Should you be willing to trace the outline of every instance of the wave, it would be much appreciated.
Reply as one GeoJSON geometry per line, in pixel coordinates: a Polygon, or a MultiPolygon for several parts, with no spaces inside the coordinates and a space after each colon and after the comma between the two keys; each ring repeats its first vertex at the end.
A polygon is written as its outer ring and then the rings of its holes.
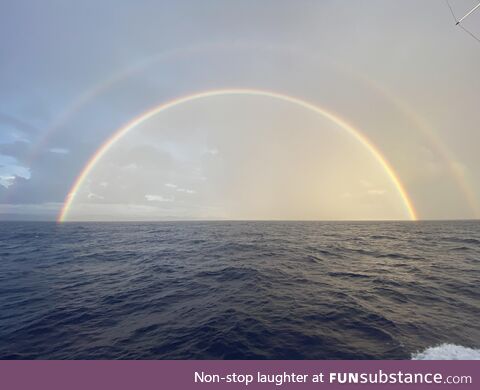
{"type": "Polygon", "coordinates": [[[421,352],[417,352],[412,355],[412,360],[480,360],[480,349],[475,349],[457,345],[445,343],[434,347],[430,347],[421,352]]]}
{"type": "Polygon", "coordinates": [[[470,222],[407,223],[198,222],[120,223],[78,223],[59,225],[55,223],[0,223],[0,359],[367,359],[480,359],[478,350],[466,348],[480,348],[480,328],[475,304],[480,298],[477,275],[480,270],[480,246],[471,240],[480,240],[480,221],[470,222]],[[405,315],[407,308],[416,308],[414,315],[405,315]],[[463,240],[468,242],[452,242],[451,237],[463,240]]]}

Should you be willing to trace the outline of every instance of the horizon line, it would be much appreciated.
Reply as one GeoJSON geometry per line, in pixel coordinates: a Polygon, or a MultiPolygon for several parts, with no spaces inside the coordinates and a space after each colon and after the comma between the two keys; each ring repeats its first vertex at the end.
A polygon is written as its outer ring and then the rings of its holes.
{"type": "Polygon", "coordinates": [[[154,219],[150,220],[144,219],[134,220],[111,220],[107,219],[95,220],[69,220],[60,222],[54,218],[46,219],[1,219],[1,213],[0,215],[0,222],[50,222],[58,224],[93,223],[151,223],[174,222],[350,222],[354,223],[365,222],[406,222],[410,223],[421,222],[441,222],[480,221],[480,218],[476,217],[468,218],[428,218],[412,220],[406,219],[154,219]]]}

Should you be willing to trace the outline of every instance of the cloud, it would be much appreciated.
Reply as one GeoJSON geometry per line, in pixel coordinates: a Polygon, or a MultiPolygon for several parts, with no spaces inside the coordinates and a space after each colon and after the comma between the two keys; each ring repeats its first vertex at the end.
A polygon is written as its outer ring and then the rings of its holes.
{"type": "Polygon", "coordinates": [[[369,195],[378,196],[384,195],[386,192],[386,190],[382,189],[370,189],[372,190],[368,190],[367,192],[369,195]]]}
{"type": "Polygon", "coordinates": [[[214,156],[219,154],[219,150],[215,148],[211,148],[213,149],[207,149],[203,152],[206,154],[208,154],[214,156]]]}
{"type": "Polygon", "coordinates": [[[178,187],[176,184],[168,183],[166,183],[165,186],[169,188],[174,189],[178,192],[182,193],[193,194],[197,192],[195,190],[178,187]]]}
{"type": "Polygon", "coordinates": [[[87,199],[96,199],[101,200],[106,199],[103,196],[90,192],[87,197],[89,198],[87,199]]]}
{"type": "Polygon", "coordinates": [[[368,188],[368,187],[372,187],[373,184],[369,181],[364,179],[360,179],[360,184],[365,187],[368,188]]]}
{"type": "Polygon", "coordinates": [[[24,141],[16,141],[12,143],[4,143],[0,144],[0,154],[6,156],[12,157],[16,159],[20,163],[25,163],[25,160],[29,153],[31,149],[31,143],[24,141]]]}
{"type": "MultiPolygon", "coordinates": [[[[9,180],[9,186],[0,196],[0,202],[4,202],[16,204],[40,204],[62,202],[69,190],[75,177],[81,169],[84,163],[86,154],[81,143],[77,143],[77,149],[69,149],[73,151],[68,158],[64,158],[64,155],[47,152],[39,153],[31,164],[14,162],[2,162],[4,167],[0,169],[0,175],[5,176],[15,176],[14,180],[9,180]]],[[[7,148],[10,155],[16,154],[16,149],[18,145],[11,150],[12,146],[1,145],[4,152],[7,148]]]]}
{"type": "Polygon", "coordinates": [[[26,122],[7,114],[0,113],[0,128],[3,128],[7,126],[12,127],[16,130],[26,135],[30,135],[37,134],[38,130],[33,126],[26,122]]]}
{"type": "Polygon", "coordinates": [[[177,188],[177,190],[175,191],[184,193],[193,194],[197,192],[194,190],[181,188],[177,188]]]}
{"type": "Polygon", "coordinates": [[[174,198],[166,198],[161,195],[146,194],[144,198],[148,201],[161,202],[173,202],[174,200],[174,198]]]}
{"type": "Polygon", "coordinates": [[[51,148],[50,147],[49,152],[57,154],[68,154],[71,152],[68,149],[64,148],[51,148]]]}
{"type": "Polygon", "coordinates": [[[7,187],[11,186],[18,176],[25,179],[29,179],[31,175],[30,170],[26,167],[9,162],[8,159],[12,158],[7,157],[7,163],[0,166],[0,185],[7,187]]]}
{"type": "Polygon", "coordinates": [[[12,185],[14,180],[15,180],[15,176],[9,175],[0,175],[0,185],[6,188],[7,188],[12,185]]]}

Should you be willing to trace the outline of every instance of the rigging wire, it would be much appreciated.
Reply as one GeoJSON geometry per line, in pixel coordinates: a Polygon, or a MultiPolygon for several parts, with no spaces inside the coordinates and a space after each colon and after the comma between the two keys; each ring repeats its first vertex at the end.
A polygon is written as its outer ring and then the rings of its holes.
{"type": "Polygon", "coordinates": [[[465,27],[462,23],[465,19],[473,13],[479,8],[480,8],[480,2],[461,18],[459,20],[456,16],[451,5],[449,0],[445,0],[446,3],[455,21],[455,25],[459,26],[462,30],[468,34],[478,42],[480,43],[480,38],[475,35],[475,34],[465,27]]]}
{"type": "Polygon", "coordinates": [[[445,0],[446,3],[455,21],[458,22],[458,19],[457,19],[450,3],[449,0],[445,0]]]}
{"type": "Polygon", "coordinates": [[[480,38],[479,38],[472,33],[460,24],[459,23],[459,27],[463,30],[473,38],[480,43],[480,38]]]}
{"type": "Polygon", "coordinates": [[[480,7],[480,3],[479,3],[465,15],[459,20],[458,19],[457,24],[461,23],[461,22],[471,14],[478,8],[480,7]]]}

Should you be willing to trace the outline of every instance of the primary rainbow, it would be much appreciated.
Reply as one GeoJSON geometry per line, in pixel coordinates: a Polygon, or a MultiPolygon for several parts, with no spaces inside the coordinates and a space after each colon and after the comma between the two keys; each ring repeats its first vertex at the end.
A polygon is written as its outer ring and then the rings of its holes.
{"type": "Polygon", "coordinates": [[[379,150],[370,142],[366,136],[336,115],[313,104],[298,98],[275,92],[253,89],[218,89],[197,93],[175,99],[154,107],[135,118],[119,129],[99,147],[84,167],[76,179],[64,202],[63,206],[57,220],[60,223],[66,221],[71,206],[79,189],[86,178],[96,165],[112,146],[131,130],[159,113],[184,103],[200,99],[218,96],[233,95],[239,95],[262,96],[281,100],[295,104],[317,113],[328,119],[349,133],[363,145],[375,158],[379,162],[394,184],[402,199],[406,210],[411,220],[417,220],[416,212],[403,186],[392,168],[379,150]]]}

